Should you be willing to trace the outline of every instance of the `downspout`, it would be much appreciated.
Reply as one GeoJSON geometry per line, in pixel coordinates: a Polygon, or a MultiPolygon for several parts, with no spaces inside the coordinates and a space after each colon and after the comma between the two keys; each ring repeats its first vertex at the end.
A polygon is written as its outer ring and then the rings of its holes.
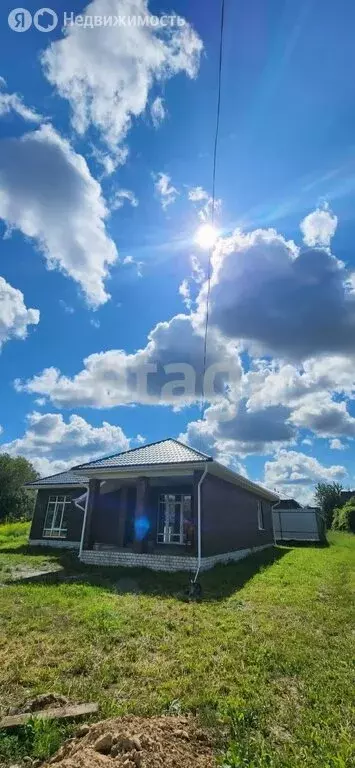
{"type": "MultiPolygon", "coordinates": [[[[87,493],[85,502],[84,515],[83,522],[79,552],[79,560],[81,557],[84,540],[84,535],[86,524],[88,506],[89,498],[89,485],[84,485],[82,486],[87,488],[87,493]]],[[[104,486],[107,481],[101,481],[100,484],[100,489],[104,486]]]]}
{"type": "Polygon", "coordinates": [[[81,536],[79,551],[79,561],[81,558],[83,548],[84,538],[84,534],[86,526],[87,514],[89,498],[89,485],[87,486],[83,486],[87,488],[87,493],[85,503],[83,522],[81,536]]]}
{"type": "Polygon", "coordinates": [[[197,568],[195,576],[192,582],[195,584],[197,580],[199,573],[201,565],[202,540],[201,525],[201,487],[208,470],[208,466],[206,462],[204,471],[198,483],[197,490],[197,568]]]}

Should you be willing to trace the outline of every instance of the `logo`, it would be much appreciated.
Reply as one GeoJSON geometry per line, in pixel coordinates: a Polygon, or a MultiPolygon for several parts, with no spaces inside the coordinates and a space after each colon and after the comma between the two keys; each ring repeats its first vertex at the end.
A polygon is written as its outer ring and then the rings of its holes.
{"type": "Polygon", "coordinates": [[[21,8],[16,8],[9,13],[8,20],[9,27],[14,31],[19,32],[24,32],[28,30],[32,24],[32,18],[31,14],[27,9],[21,8]]]}
{"type": "Polygon", "coordinates": [[[35,27],[40,31],[45,32],[49,32],[53,31],[56,27],[58,23],[58,17],[55,11],[49,8],[40,8],[34,15],[33,22],[35,27]]]}
{"type": "MultiPolygon", "coordinates": [[[[33,23],[37,30],[43,32],[50,32],[54,30],[58,23],[58,17],[56,12],[49,8],[45,7],[35,11],[33,18],[33,23]]],[[[16,8],[9,13],[8,20],[9,27],[14,31],[19,32],[25,32],[32,26],[32,15],[27,9],[21,8],[16,8]]]]}

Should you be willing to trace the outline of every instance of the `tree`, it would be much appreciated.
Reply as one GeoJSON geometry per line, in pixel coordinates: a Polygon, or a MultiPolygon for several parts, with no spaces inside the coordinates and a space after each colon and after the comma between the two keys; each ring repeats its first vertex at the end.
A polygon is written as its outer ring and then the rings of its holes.
{"type": "Polygon", "coordinates": [[[333,530],[341,530],[355,533],[355,497],[353,496],[341,507],[335,507],[332,525],[333,530]]]}
{"type": "Polygon", "coordinates": [[[327,528],[331,527],[335,508],[341,505],[341,493],[343,489],[340,483],[332,482],[334,483],[317,483],[315,490],[315,499],[317,504],[321,509],[325,518],[327,528]]]}
{"type": "Polygon", "coordinates": [[[31,463],[25,457],[12,457],[8,454],[4,453],[0,455],[0,521],[6,519],[19,519],[23,518],[30,519],[33,510],[35,495],[34,491],[28,490],[22,487],[25,483],[35,481],[39,476],[31,463]]]}

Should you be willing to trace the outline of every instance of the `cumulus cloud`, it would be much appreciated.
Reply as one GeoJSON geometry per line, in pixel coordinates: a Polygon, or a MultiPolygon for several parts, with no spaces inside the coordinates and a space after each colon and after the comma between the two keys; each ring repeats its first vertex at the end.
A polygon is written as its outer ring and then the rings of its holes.
{"type": "Polygon", "coordinates": [[[38,309],[29,309],[25,306],[24,297],[21,291],[11,286],[4,278],[0,276],[0,348],[7,341],[12,338],[22,339],[26,338],[28,331],[28,326],[39,324],[40,313],[38,309]]]}
{"type": "MultiPolygon", "coordinates": [[[[73,126],[79,134],[84,134],[91,124],[96,128],[107,145],[113,149],[124,140],[133,120],[144,114],[147,105],[151,88],[159,86],[177,74],[184,73],[192,79],[197,75],[202,47],[201,40],[190,25],[186,22],[181,25],[165,26],[161,24],[101,26],[90,28],[77,25],[67,26],[63,39],[53,42],[42,55],[42,64],[47,78],[61,96],[70,102],[73,126]]],[[[81,12],[88,16],[149,16],[147,0],[94,0],[81,12]]]]}
{"type": "Polygon", "coordinates": [[[326,247],[330,245],[331,240],[335,233],[338,221],[337,216],[332,213],[326,205],[322,208],[318,208],[313,212],[307,215],[303,220],[300,225],[304,241],[307,246],[313,247],[315,246],[326,247]]]}
{"type": "MultiPolygon", "coordinates": [[[[229,238],[220,238],[214,251],[211,290],[211,323],[227,336],[239,341],[254,354],[272,353],[287,359],[303,359],[323,353],[345,354],[355,350],[355,295],[348,289],[346,268],[326,249],[315,248],[299,251],[293,242],[287,241],[274,230],[259,230],[248,233],[236,232],[229,238]]],[[[205,284],[200,295],[201,313],[205,309],[206,289],[205,284]]]]}
{"type": "Polygon", "coordinates": [[[115,210],[120,208],[124,206],[125,201],[129,202],[132,207],[138,207],[139,203],[138,199],[131,190],[124,189],[120,189],[115,191],[110,204],[111,210],[115,210]]]}
{"type": "Polygon", "coordinates": [[[191,187],[188,191],[188,199],[193,202],[201,202],[205,201],[209,199],[209,196],[207,192],[200,186],[195,186],[197,187],[191,187]]]}
{"type": "Polygon", "coordinates": [[[160,200],[163,210],[164,210],[170,205],[175,202],[176,199],[179,194],[178,190],[171,184],[171,177],[167,174],[161,172],[157,174],[153,174],[154,184],[156,194],[160,200]]]}
{"type": "Polygon", "coordinates": [[[166,111],[162,97],[156,97],[151,105],[150,110],[152,121],[155,128],[158,128],[160,124],[164,121],[166,115],[166,111]]]}
{"type": "Polygon", "coordinates": [[[94,307],[106,302],[110,295],[105,291],[104,283],[109,267],[117,258],[116,246],[106,233],[105,220],[108,213],[99,184],[91,175],[85,159],[73,151],[69,143],[64,139],[49,125],[42,125],[38,130],[24,135],[20,138],[3,139],[0,143],[0,216],[10,228],[17,228],[26,236],[34,239],[38,248],[44,255],[49,269],[58,269],[72,278],[80,285],[89,304],[94,307]]]}
{"type": "Polygon", "coordinates": [[[247,399],[248,409],[257,411],[269,406],[284,406],[290,409],[290,422],[298,427],[311,430],[320,437],[339,437],[343,435],[349,437],[355,437],[355,420],[348,411],[347,398],[353,396],[355,389],[355,359],[342,356],[322,356],[318,359],[311,358],[298,368],[288,364],[284,365],[261,360],[255,361],[251,369],[243,378],[242,390],[247,399]]]}
{"type": "Polygon", "coordinates": [[[264,482],[270,489],[275,490],[282,495],[294,497],[302,503],[312,503],[314,495],[314,487],[317,482],[324,482],[341,481],[347,474],[345,468],[340,465],[323,466],[318,460],[303,453],[295,451],[289,451],[285,449],[281,449],[274,459],[265,463],[265,467],[264,482]]]}
{"type": "Polygon", "coordinates": [[[103,422],[101,426],[94,427],[78,415],[71,415],[67,423],[61,414],[32,412],[27,417],[27,427],[23,436],[8,443],[3,443],[0,447],[0,452],[6,452],[13,456],[20,455],[24,456],[30,460],[41,474],[50,474],[62,471],[73,465],[85,462],[103,453],[116,452],[130,448],[130,441],[120,427],[103,422]]]}
{"type": "Polygon", "coordinates": [[[345,436],[355,438],[355,420],[348,411],[346,401],[334,401],[329,393],[319,393],[316,395],[305,396],[300,402],[298,406],[294,408],[290,418],[293,424],[297,426],[309,429],[320,437],[345,436]]]}
{"type": "Polygon", "coordinates": [[[26,106],[23,102],[22,98],[19,94],[6,92],[2,89],[6,88],[6,82],[4,78],[0,78],[0,117],[10,114],[12,112],[16,114],[24,120],[28,122],[32,122],[37,123],[42,122],[44,118],[35,110],[26,106]]]}
{"type": "MultiPolygon", "coordinates": [[[[17,390],[48,397],[56,406],[69,407],[89,406],[105,408],[132,403],[171,405],[178,408],[196,401],[200,398],[202,391],[203,336],[199,327],[193,325],[193,316],[180,314],[174,317],[168,322],[158,323],[149,335],[147,345],[133,354],[128,354],[123,350],[114,349],[91,355],[85,359],[83,369],[71,379],[52,366],[26,382],[15,382],[17,390]],[[171,387],[179,378],[182,385],[171,387]],[[186,385],[192,389],[186,391],[186,385]]],[[[207,367],[216,366],[210,371],[215,374],[211,399],[221,398],[229,382],[235,387],[239,381],[241,373],[240,362],[234,345],[212,332],[207,359],[207,367]]]]}
{"type": "Polygon", "coordinates": [[[330,449],[335,450],[345,450],[346,448],[346,446],[337,438],[333,438],[335,439],[330,440],[329,445],[330,449]]]}
{"type": "Polygon", "coordinates": [[[207,408],[203,419],[191,422],[187,426],[185,438],[188,443],[197,447],[201,445],[202,440],[205,449],[223,458],[223,463],[226,463],[226,456],[230,457],[228,463],[232,464],[240,458],[255,453],[263,454],[273,452],[279,445],[293,442],[295,435],[295,428],[289,421],[290,410],[282,407],[271,407],[258,412],[248,411],[244,398],[237,402],[235,396],[233,400],[223,400],[207,408]]]}

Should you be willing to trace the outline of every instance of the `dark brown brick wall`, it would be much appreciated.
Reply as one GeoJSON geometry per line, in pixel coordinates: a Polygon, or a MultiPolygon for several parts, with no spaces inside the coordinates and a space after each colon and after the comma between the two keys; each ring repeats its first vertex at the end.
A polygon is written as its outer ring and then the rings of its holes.
{"type": "MultiPolygon", "coordinates": [[[[72,499],[77,498],[85,492],[87,488],[75,488],[61,487],[57,489],[42,489],[38,490],[35,508],[30,533],[30,539],[43,539],[43,530],[45,518],[49,496],[61,495],[70,496],[72,499]]],[[[83,513],[72,503],[70,514],[68,518],[68,530],[67,541],[80,541],[82,528],[83,513]]]]}
{"type": "Polygon", "coordinates": [[[211,474],[207,474],[202,484],[201,490],[202,510],[202,557],[236,550],[264,545],[273,542],[271,503],[262,499],[264,515],[265,530],[261,531],[258,529],[257,502],[261,497],[211,474]]]}

